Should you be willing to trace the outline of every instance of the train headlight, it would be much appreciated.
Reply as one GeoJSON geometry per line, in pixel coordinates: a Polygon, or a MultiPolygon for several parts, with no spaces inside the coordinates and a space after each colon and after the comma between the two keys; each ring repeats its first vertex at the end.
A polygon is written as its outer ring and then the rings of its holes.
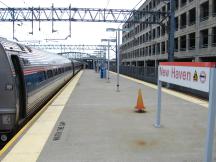
{"type": "Polygon", "coordinates": [[[1,141],[5,142],[5,140],[6,142],[8,138],[7,135],[3,135],[5,134],[1,135],[1,141]]]}
{"type": "Polygon", "coordinates": [[[12,124],[12,115],[8,114],[4,114],[6,115],[2,115],[2,124],[4,125],[8,125],[12,124]]]}

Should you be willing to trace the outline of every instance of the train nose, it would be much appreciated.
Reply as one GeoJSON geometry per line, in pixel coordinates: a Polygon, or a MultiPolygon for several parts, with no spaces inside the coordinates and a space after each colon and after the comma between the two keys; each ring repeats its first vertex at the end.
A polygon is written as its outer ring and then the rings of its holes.
{"type": "MultiPolygon", "coordinates": [[[[14,89],[13,84],[7,83],[4,84],[4,86],[1,87],[0,94],[0,133],[4,131],[11,131],[13,128],[15,121],[16,107],[16,103],[14,97],[14,89]]],[[[2,137],[3,139],[5,138],[3,137],[2,137]]],[[[1,135],[0,137],[1,139],[1,135]]]]}

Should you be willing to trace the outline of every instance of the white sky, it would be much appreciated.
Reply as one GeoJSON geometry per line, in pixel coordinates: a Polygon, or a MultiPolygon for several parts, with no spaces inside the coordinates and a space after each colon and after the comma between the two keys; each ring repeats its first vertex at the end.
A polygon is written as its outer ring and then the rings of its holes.
{"type": "MultiPolygon", "coordinates": [[[[116,23],[101,23],[79,22],[72,22],[72,26],[71,37],[66,40],[50,41],[45,41],[45,39],[62,39],[66,38],[69,34],[69,22],[54,22],[54,28],[58,32],[52,33],[52,22],[41,22],[41,31],[38,30],[39,27],[38,22],[34,22],[34,34],[32,35],[28,33],[31,32],[31,22],[25,22],[21,25],[17,22],[15,26],[15,37],[20,41],[36,42],[40,41],[45,44],[77,44],[75,45],[84,44],[91,45],[102,44],[101,39],[114,37],[115,35],[114,33],[106,32],[106,28],[111,27],[116,28],[120,25],[116,23]]],[[[3,4],[5,4],[10,7],[51,7],[52,3],[54,4],[54,7],[68,7],[71,3],[71,7],[82,8],[98,8],[121,9],[131,9],[135,7],[141,0],[0,0],[0,7],[7,7],[3,4]]],[[[0,29],[0,36],[8,39],[12,39],[13,35],[12,28],[12,22],[10,23],[1,22],[0,29]]],[[[144,0],[135,8],[137,8],[146,0],[144,0]]],[[[87,52],[92,53],[92,50],[87,52]]],[[[111,57],[114,57],[113,53],[111,57]]]]}

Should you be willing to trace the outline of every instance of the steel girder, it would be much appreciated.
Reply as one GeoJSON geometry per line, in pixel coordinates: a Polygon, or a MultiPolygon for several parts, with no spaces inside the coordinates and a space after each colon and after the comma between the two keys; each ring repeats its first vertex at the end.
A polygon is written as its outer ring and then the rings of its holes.
{"type": "Polygon", "coordinates": [[[147,21],[149,22],[145,22],[143,23],[152,24],[158,24],[160,23],[159,18],[161,15],[166,15],[167,17],[168,13],[167,12],[155,11],[134,10],[120,9],[111,9],[89,8],[73,8],[70,6],[67,8],[61,8],[52,6],[51,8],[42,8],[38,7],[24,8],[0,8],[0,20],[1,22],[30,21],[54,21],[66,21],[89,22],[104,22],[125,23],[125,22],[132,23],[138,23],[143,22],[142,18],[146,16],[149,17],[149,16],[153,16],[152,20],[147,21]]]}
{"type": "MultiPolygon", "coordinates": [[[[60,45],[62,44],[57,45],[53,44],[45,45],[40,45],[36,44],[38,45],[27,45],[35,48],[36,48],[48,50],[53,50],[68,51],[68,52],[76,50],[105,50],[107,46],[108,45],[60,45]]],[[[111,49],[115,49],[115,46],[111,45],[111,49]]]]}

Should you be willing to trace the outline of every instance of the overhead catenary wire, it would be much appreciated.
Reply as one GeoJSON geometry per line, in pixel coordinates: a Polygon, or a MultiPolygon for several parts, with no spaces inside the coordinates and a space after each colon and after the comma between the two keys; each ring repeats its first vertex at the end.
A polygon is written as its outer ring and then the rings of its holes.
{"type": "Polygon", "coordinates": [[[9,8],[10,7],[3,2],[1,0],[0,3],[1,3],[5,6],[9,8]]]}
{"type": "Polygon", "coordinates": [[[107,0],[107,3],[105,8],[106,10],[110,2],[110,0],[107,0]]]}
{"type": "MultiPolygon", "coordinates": [[[[136,10],[135,9],[143,0],[141,0],[132,8],[132,10],[136,10]]],[[[120,27],[122,24],[123,23],[119,24],[118,28],[120,28],[120,27]]],[[[144,0],[145,1],[147,0],[144,0]]]]}
{"type": "MultiPolygon", "coordinates": [[[[132,8],[132,10],[136,10],[135,9],[143,0],[141,0],[132,8]]],[[[119,24],[118,29],[119,27],[123,24],[119,24]]],[[[147,0],[144,0],[145,1],[147,0]]]]}
{"type": "MultiPolygon", "coordinates": [[[[132,10],[134,10],[143,0],[140,0],[133,8],[132,10]]],[[[144,0],[145,1],[147,0],[144,0]]]]}

